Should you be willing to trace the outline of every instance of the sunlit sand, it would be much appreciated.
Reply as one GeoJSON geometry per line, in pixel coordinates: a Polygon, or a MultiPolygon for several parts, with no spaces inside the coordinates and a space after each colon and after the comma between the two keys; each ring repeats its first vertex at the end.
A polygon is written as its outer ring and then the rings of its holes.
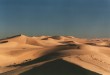
{"type": "Polygon", "coordinates": [[[108,39],[86,39],[76,38],[72,36],[35,36],[31,37],[23,35],[19,35],[15,36],[3,39],[0,40],[0,75],[110,75],[110,40],[108,39]],[[52,71],[49,71],[50,70],[52,71]]]}

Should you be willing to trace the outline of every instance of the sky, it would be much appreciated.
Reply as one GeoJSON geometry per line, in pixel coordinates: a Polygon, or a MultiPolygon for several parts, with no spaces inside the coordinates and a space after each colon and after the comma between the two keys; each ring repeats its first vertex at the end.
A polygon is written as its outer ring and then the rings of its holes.
{"type": "Polygon", "coordinates": [[[110,36],[110,1],[108,0],[0,0],[0,38],[1,38],[13,35],[19,34],[32,35],[30,36],[36,35],[34,36],[41,35],[66,35],[79,37],[90,38],[97,37],[101,38],[104,37],[109,38],[110,36]]]}

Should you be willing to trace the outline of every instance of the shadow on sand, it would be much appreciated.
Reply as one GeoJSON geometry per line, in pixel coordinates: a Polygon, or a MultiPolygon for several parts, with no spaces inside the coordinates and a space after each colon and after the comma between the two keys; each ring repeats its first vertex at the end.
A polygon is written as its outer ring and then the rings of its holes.
{"type": "Polygon", "coordinates": [[[58,59],[60,60],[56,60],[45,64],[36,68],[34,68],[19,75],[101,75],[96,73],[95,73],[91,71],[85,69],[81,67],[74,64],[69,63],[65,61],[58,59]]]}

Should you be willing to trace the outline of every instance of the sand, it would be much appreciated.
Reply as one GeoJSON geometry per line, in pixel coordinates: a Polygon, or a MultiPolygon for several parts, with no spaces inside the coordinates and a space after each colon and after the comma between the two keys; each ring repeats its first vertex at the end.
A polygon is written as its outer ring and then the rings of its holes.
{"type": "Polygon", "coordinates": [[[35,36],[31,37],[24,35],[18,35],[14,36],[3,39],[0,40],[0,75],[110,75],[110,43],[109,45],[110,39],[86,39],[78,38],[71,36],[35,36]]]}

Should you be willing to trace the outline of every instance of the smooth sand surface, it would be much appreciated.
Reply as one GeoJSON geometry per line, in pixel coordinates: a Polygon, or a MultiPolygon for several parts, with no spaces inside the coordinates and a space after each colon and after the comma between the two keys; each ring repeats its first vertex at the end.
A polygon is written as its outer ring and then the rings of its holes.
{"type": "Polygon", "coordinates": [[[35,36],[31,37],[23,35],[16,35],[18,36],[14,36],[3,39],[0,40],[0,75],[110,75],[110,41],[109,41],[110,39],[86,39],[76,38],[72,36],[35,36]]]}

